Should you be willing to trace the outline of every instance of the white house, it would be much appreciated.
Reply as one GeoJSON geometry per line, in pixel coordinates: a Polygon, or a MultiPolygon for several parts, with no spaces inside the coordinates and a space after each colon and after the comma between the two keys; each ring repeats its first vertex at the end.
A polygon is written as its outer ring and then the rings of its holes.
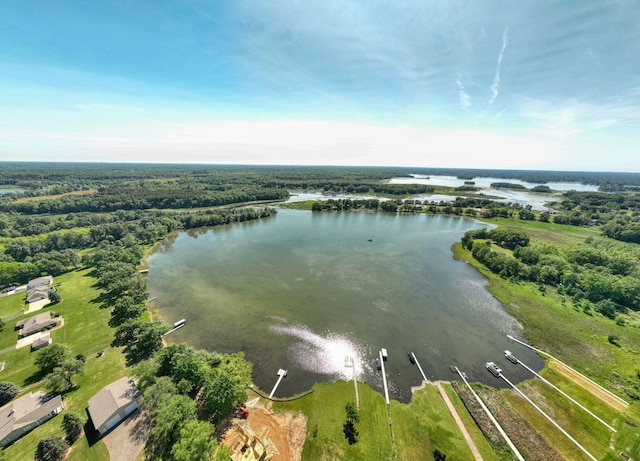
{"type": "Polygon", "coordinates": [[[101,436],[105,434],[138,408],[138,400],[140,396],[138,389],[129,377],[124,377],[103,388],[89,400],[88,412],[95,428],[101,436]]]}

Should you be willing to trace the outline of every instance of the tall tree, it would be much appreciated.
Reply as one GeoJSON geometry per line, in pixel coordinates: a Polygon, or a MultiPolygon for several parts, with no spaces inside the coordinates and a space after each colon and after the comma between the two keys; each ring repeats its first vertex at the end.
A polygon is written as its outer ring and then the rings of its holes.
{"type": "Polygon", "coordinates": [[[178,441],[171,449],[171,453],[176,461],[198,461],[207,459],[211,459],[217,446],[216,440],[214,436],[215,429],[213,425],[207,422],[194,420],[189,422],[181,429],[178,441]]]}
{"type": "Polygon", "coordinates": [[[73,443],[79,436],[86,421],[84,418],[77,413],[68,411],[64,415],[62,421],[62,427],[65,432],[67,439],[68,443],[73,443]]]}
{"type": "Polygon", "coordinates": [[[205,396],[207,407],[213,417],[214,421],[219,421],[228,415],[232,413],[233,409],[244,400],[245,394],[242,386],[237,380],[225,373],[220,373],[216,378],[205,386],[205,396]]]}
{"type": "Polygon", "coordinates": [[[84,374],[84,363],[82,360],[74,359],[64,361],[60,366],[55,367],[51,373],[46,378],[47,387],[54,392],[62,392],[73,387],[73,382],[72,380],[73,376],[80,374],[84,374]]]}
{"type": "Polygon", "coordinates": [[[35,364],[41,373],[46,374],[50,373],[54,368],[59,366],[64,362],[72,359],[72,355],[70,347],[68,345],[61,343],[54,343],[38,352],[35,360],[35,364]]]}
{"type": "Polygon", "coordinates": [[[56,436],[50,436],[41,439],[38,443],[35,454],[35,461],[58,461],[62,460],[66,451],[69,447],[68,443],[63,438],[56,436]]]}
{"type": "Polygon", "coordinates": [[[181,428],[191,421],[196,420],[196,407],[194,402],[189,397],[182,395],[175,395],[166,401],[160,402],[152,413],[152,424],[145,450],[149,458],[154,459],[166,459],[170,457],[171,450],[178,440],[180,435],[181,428]]]}
{"type": "Polygon", "coordinates": [[[3,381],[0,384],[0,406],[4,405],[14,398],[19,392],[19,386],[11,382],[3,381]]]}

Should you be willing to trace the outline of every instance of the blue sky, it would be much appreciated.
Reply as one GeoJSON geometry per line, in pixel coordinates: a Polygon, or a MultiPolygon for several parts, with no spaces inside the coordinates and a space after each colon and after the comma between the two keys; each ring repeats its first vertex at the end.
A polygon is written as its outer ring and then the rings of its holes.
{"type": "Polygon", "coordinates": [[[393,165],[411,166],[626,171],[640,171],[640,0],[522,1],[424,0],[406,1],[284,0],[276,2],[233,0],[41,1],[6,0],[0,3],[0,160],[287,164],[393,165]]]}

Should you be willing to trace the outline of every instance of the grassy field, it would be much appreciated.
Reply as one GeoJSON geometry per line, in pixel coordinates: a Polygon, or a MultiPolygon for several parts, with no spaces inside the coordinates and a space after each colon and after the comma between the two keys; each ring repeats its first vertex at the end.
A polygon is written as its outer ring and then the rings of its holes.
{"type": "MultiPolygon", "coordinates": [[[[89,270],[81,270],[68,273],[54,279],[54,284],[63,299],[60,303],[45,310],[60,313],[64,320],[64,326],[50,332],[54,343],[63,343],[69,345],[74,355],[81,354],[88,356],[109,346],[113,338],[113,331],[108,325],[110,314],[109,310],[101,309],[96,300],[100,293],[93,286],[95,282],[95,278],[89,275],[89,270]]],[[[37,375],[37,370],[33,362],[36,353],[29,353],[30,347],[26,347],[9,352],[0,356],[0,361],[6,361],[6,369],[0,374],[0,379],[13,382],[22,387],[38,380],[43,377],[37,375]]],[[[22,319],[39,314],[36,312],[10,320],[0,334],[0,347],[8,347],[16,344],[18,332],[14,330],[15,323],[22,319]]],[[[5,307],[5,303],[15,302],[11,298],[23,296],[19,294],[0,299],[0,309],[5,307]]]]}
{"type": "MultiPolygon", "coordinates": [[[[17,315],[21,313],[23,309],[27,308],[26,299],[26,292],[22,292],[0,297],[0,318],[5,319],[10,316],[17,315]]],[[[4,348],[0,344],[0,350],[4,348]]]]}
{"type": "MultiPolygon", "coordinates": [[[[85,364],[84,375],[75,377],[76,387],[65,394],[65,411],[74,411],[86,417],[87,401],[104,386],[127,374],[124,357],[120,349],[108,349],[113,337],[113,331],[108,325],[110,314],[109,310],[101,309],[96,300],[100,293],[94,288],[95,278],[91,276],[88,270],[79,270],[54,278],[54,283],[62,297],[63,301],[51,309],[61,314],[65,321],[65,325],[51,333],[54,342],[67,344],[71,347],[73,354],[82,354],[88,357],[96,352],[107,349],[101,357],[89,358],[85,364]]],[[[33,362],[36,353],[31,353],[29,346],[1,355],[0,360],[6,362],[6,368],[0,375],[0,379],[13,382],[21,386],[37,383],[41,378],[33,362]]],[[[39,439],[49,435],[63,435],[61,424],[63,412],[16,442],[5,450],[7,459],[19,461],[31,461],[39,439]]],[[[83,437],[75,443],[70,454],[66,459],[79,461],[89,459],[100,461],[106,461],[110,458],[103,442],[94,443],[90,446],[87,438],[83,437]]],[[[17,333],[12,326],[23,316],[8,323],[0,335],[0,342],[15,344],[17,333]]],[[[10,297],[0,298],[0,309],[4,309],[13,302],[10,297]]],[[[42,389],[41,383],[29,390],[42,389]]],[[[23,293],[14,297],[24,297],[23,293]]]]}
{"type": "MultiPolygon", "coordinates": [[[[86,408],[88,400],[106,385],[127,374],[124,357],[119,349],[110,349],[103,356],[87,360],[85,367],[85,372],[83,376],[77,376],[74,380],[77,384],[75,388],[65,394],[64,404],[65,408],[64,412],[58,415],[16,442],[5,450],[7,459],[18,461],[32,461],[38,441],[42,438],[51,435],[64,436],[61,424],[64,413],[68,411],[73,411],[87,418],[86,408]]],[[[109,456],[106,447],[102,441],[94,443],[90,446],[86,436],[74,443],[72,452],[66,460],[81,461],[88,459],[95,461],[109,461],[109,456]]]]}
{"type": "MultiPolygon", "coordinates": [[[[434,450],[438,449],[447,455],[448,459],[473,460],[472,454],[435,386],[429,385],[415,393],[412,403],[408,405],[392,401],[388,412],[383,396],[365,383],[359,383],[360,411],[360,422],[355,426],[360,433],[357,444],[349,445],[342,431],[342,426],[346,419],[345,407],[346,403],[355,401],[353,382],[338,381],[330,384],[318,384],[313,387],[314,393],[291,402],[277,402],[273,404],[274,411],[303,411],[308,417],[307,437],[302,460],[383,460],[396,459],[406,461],[432,459],[434,450]]],[[[462,416],[486,461],[498,459],[469,416],[465,411],[462,416]]],[[[446,390],[458,408],[465,409],[450,387],[446,390]]]]}

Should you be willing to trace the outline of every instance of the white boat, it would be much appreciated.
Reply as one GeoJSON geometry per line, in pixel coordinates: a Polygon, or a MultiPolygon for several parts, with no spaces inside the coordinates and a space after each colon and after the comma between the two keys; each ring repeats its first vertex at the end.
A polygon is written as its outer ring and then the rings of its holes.
{"type": "Polygon", "coordinates": [[[502,370],[493,362],[487,362],[486,364],[486,368],[496,377],[500,377],[501,375],[502,370]]]}

